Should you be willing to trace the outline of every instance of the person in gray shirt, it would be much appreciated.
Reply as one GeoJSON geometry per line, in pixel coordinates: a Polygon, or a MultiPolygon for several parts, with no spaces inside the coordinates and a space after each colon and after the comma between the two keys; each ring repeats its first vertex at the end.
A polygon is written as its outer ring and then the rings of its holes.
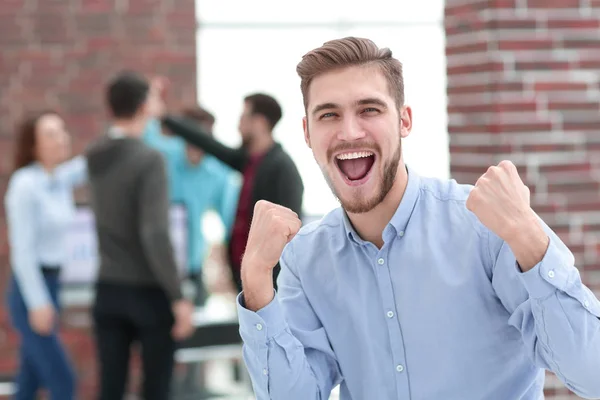
{"type": "Polygon", "coordinates": [[[95,216],[100,259],[100,264],[93,315],[100,375],[100,400],[123,400],[127,381],[130,348],[136,341],[141,345],[143,374],[143,398],[147,400],[166,400],[169,396],[176,341],[188,337],[193,331],[192,319],[193,305],[183,298],[169,231],[169,204],[166,171],[162,155],[145,144],[141,139],[146,122],[161,106],[160,96],[145,77],[133,72],[122,72],[110,81],[107,90],[107,101],[113,120],[108,133],[88,148],[87,156],[91,203],[95,216]]]}

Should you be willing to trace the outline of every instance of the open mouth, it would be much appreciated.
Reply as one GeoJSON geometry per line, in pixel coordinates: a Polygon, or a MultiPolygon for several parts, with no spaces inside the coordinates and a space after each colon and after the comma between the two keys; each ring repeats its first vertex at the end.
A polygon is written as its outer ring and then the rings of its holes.
{"type": "Polygon", "coordinates": [[[351,152],[340,154],[336,156],[336,163],[342,175],[348,183],[355,185],[363,183],[366,181],[373,166],[375,161],[375,156],[373,152],[367,151],[359,151],[357,152],[351,152]]]}

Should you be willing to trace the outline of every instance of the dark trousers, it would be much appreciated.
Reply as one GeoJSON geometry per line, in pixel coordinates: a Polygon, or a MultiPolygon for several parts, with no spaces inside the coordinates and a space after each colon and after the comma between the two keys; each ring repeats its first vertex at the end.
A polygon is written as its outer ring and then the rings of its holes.
{"type": "MultiPolygon", "coordinates": [[[[51,400],[71,400],[75,398],[75,377],[69,360],[58,336],[57,327],[49,336],[42,336],[32,331],[28,318],[28,312],[18,284],[13,277],[9,290],[7,301],[12,323],[15,328],[19,333],[21,338],[20,353],[20,365],[16,380],[17,392],[14,400],[31,400],[36,399],[38,390],[44,388],[48,390],[51,400]]],[[[59,276],[57,272],[52,273],[48,272],[43,276],[51,298],[57,311],[60,309],[58,300],[59,286],[59,276]]]]}
{"type": "Polygon", "coordinates": [[[139,343],[141,350],[143,381],[142,393],[145,400],[168,400],[174,360],[175,343],[171,335],[174,319],[169,301],[164,291],[157,287],[143,287],[123,284],[99,283],[97,286],[96,299],[93,310],[93,315],[100,375],[100,391],[98,400],[120,400],[124,398],[127,384],[130,353],[133,343],[139,343]]]}

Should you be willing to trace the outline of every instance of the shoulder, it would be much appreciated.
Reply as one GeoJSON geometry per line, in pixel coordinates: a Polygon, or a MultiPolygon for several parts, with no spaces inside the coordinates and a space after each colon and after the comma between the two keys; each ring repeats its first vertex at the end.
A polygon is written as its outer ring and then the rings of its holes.
{"type": "Polygon", "coordinates": [[[158,150],[145,144],[146,143],[142,143],[137,150],[137,155],[139,158],[140,163],[143,169],[152,170],[156,168],[165,168],[165,161],[162,153],[158,150]]]}
{"type": "Polygon", "coordinates": [[[474,186],[469,184],[462,184],[453,179],[421,178],[418,205],[418,209],[413,217],[419,225],[433,229],[443,229],[451,237],[459,237],[464,239],[462,243],[478,243],[481,248],[489,247],[490,234],[488,229],[482,224],[474,213],[467,209],[466,202],[474,186]]]}
{"type": "Polygon", "coordinates": [[[337,240],[345,240],[345,231],[343,217],[343,212],[342,208],[336,208],[317,220],[304,224],[290,243],[288,251],[301,252],[305,249],[314,249],[325,243],[331,243],[337,240]]]}
{"type": "Polygon", "coordinates": [[[17,170],[10,176],[5,197],[8,199],[30,195],[34,193],[37,185],[37,168],[32,165],[24,167],[17,170]]]}

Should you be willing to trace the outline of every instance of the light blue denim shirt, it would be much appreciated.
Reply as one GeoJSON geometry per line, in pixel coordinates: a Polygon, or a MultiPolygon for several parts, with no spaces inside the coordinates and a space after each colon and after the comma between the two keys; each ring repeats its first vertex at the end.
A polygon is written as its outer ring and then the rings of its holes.
{"type": "Polygon", "coordinates": [[[543,398],[544,368],[553,371],[573,391],[587,398],[600,398],[600,303],[590,290],[583,285],[572,254],[546,225],[550,245],[542,261],[528,272],[522,273],[508,245],[482,225],[464,205],[471,187],[448,181],[420,177],[410,169],[408,187],[397,211],[383,232],[384,246],[380,249],[358,237],[341,208],[333,211],[321,220],[305,226],[283,251],[276,298],[256,314],[243,307],[243,294],[238,297],[240,330],[244,343],[244,355],[258,400],[327,400],[334,385],[339,384],[342,400],[539,400],[543,398]]]}
{"type": "Polygon", "coordinates": [[[42,276],[40,266],[59,267],[67,260],[67,235],[75,213],[73,194],[74,188],[85,183],[87,179],[87,160],[82,156],[78,156],[58,166],[50,175],[38,162],[19,169],[11,176],[5,196],[5,213],[6,211],[11,266],[27,307],[31,309],[52,303],[42,276]]]}

